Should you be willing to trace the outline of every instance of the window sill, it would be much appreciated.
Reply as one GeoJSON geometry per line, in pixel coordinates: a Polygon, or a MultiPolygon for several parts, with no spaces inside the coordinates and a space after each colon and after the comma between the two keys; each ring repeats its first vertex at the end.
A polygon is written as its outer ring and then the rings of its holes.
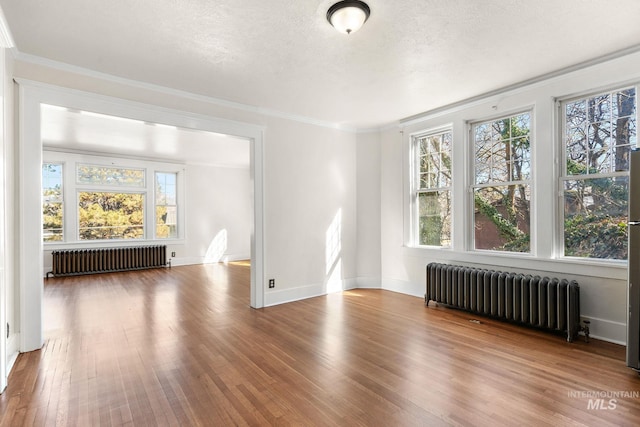
{"type": "Polygon", "coordinates": [[[424,247],[415,247],[405,246],[402,253],[407,257],[424,259],[425,265],[430,262],[438,262],[471,264],[483,268],[509,271],[514,270],[532,274],[543,275],[555,274],[569,277],[577,275],[620,280],[627,280],[627,261],[592,260],[569,258],[548,259],[538,258],[530,254],[509,254],[497,252],[473,251],[456,251],[451,249],[424,247]]]}
{"type": "Polygon", "coordinates": [[[158,245],[183,245],[186,241],[183,239],[159,239],[157,240],[118,240],[106,241],[108,240],[86,242],[82,241],[68,242],[43,242],[43,251],[49,251],[67,249],[85,249],[100,248],[123,247],[137,246],[158,245]]]}

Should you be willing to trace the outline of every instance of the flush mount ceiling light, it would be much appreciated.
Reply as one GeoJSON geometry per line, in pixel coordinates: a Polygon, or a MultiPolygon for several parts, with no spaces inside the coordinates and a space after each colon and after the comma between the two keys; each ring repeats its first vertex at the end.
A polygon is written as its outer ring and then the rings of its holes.
{"type": "Polygon", "coordinates": [[[327,19],[334,28],[343,33],[350,34],[361,28],[370,15],[370,8],[366,3],[357,0],[351,1],[345,0],[347,1],[341,1],[330,7],[327,13],[327,19]]]}

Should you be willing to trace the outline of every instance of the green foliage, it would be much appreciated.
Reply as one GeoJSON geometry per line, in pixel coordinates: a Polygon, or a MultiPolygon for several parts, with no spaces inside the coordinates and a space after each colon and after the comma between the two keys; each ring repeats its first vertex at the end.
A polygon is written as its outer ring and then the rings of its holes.
{"type": "Polygon", "coordinates": [[[613,217],[601,215],[589,214],[585,215],[573,215],[565,219],[565,256],[584,257],[602,259],[627,259],[627,229],[626,216],[613,217]]]}
{"type": "Polygon", "coordinates": [[[62,241],[63,237],[62,233],[63,229],[63,208],[62,203],[56,202],[45,202],[43,205],[43,225],[44,241],[62,241]]]}
{"type": "Polygon", "coordinates": [[[425,216],[420,218],[419,241],[420,245],[437,246],[442,246],[442,231],[443,225],[441,216],[425,216]]]}
{"type": "MultiPolygon", "coordinates": [[[[496,201],[491,202],[486,199],[477,192],[474,195],[475,206],[478,211],[477,215],[483,215],[489,219],[495,226],[499,234],[505,240],[501,246],[490,249],[512,252],[528,252],[530,249],[530,236],[519,228],[517,222],[517,210],[514,206],[510,206],[510,202],[508,198],[504,197],[496,201]],[[505,207],[510,217],[506,218],[497,209],[501,206],[505,207]]],[[[528,203],[526,205],[528,210],[528,203]]]]}
{"type": "Polygon", "coordinates": [[[499,212],[495,205],[484,199],[477,191],[474,196],[475,205],[479,212],[489,218],[497,228],[501,236],[507,239],[514,239],[522,237],[524,233],[516,227],[518,226],[502,216],[499,212]]]}
{"type": "Polygon", "coordinates": [[[173,237],[173,233],[172,226],[166,223],[168,213],[167,212],[167,206],[156,206],[156,238],[161,238],[163,239],[173,237]]]}
{"type": "Polygon", "coordinates": [[[79,197],[79,234],[81,240],[126,239],[138,239],[143,238],[144,210],[144,194],[129,193],[87,192],[80,192],[79,197]]]}

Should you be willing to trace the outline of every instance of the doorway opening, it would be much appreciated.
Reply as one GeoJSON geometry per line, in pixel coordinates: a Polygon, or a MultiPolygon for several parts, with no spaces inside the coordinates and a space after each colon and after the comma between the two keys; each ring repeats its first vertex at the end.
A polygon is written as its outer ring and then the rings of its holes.
{"type": "MultiPolygon", "coordinates": [[[[167,242],[169,255],[175,255],[176,265],[203,262],[236,261],[249,258],[251,267],[251,282],[250,307],[261,308],[264,303],[263,275],[262,128],[254,125],[229,121],[88,93],[64,90],[60,88],[19,82],[20,104],[20,210],[24,215],[20,227],[21,243],[20,258],[20,351],[30,351],[42,347],[42,279],[45,268],[42,235],[42,163],[48,159],[66,157],[77,171],[77,163],[105,165],[115,160],[138,165],[156,165],[160,171],[164,165],[184,165],[182,204],[190,205],[189,198],[203,200],[202,209],[185,208],[182,219],[177,215],[177,226],[182,228],[178,238],[167,242]],[[230,219],[228,215],[218,223],[212,222],[212,201],[201,196],[211,193],[211,181],[234,182],[218,194],[215,203],[238,195],[238,202],[247,214],[230,219]],[[244,227],[250,243],[242,247],[240,230],[244,227]],[[34,269],[33,253],[40,253],[34,269]],[[189,241],[192,232],[197,238],[189,241]]],[[[91,245],[95,242],[79,242],[77,229],[68,237],[73,244],[91,245]]],[[[73,209],[80,185],[77,181],[70,185],[75,188],[70,205],[73,209]]],[[[147,207],[146,222],[156,224],[154,213],[147,207]]],[[[63,220],[64,227],[77,227],[77,213],[74,221],[63,220]]],[[[148,227],[145,236],[157,240],[157,235],[148,227]]],[[[74,170],[69,170],[69,176],[73,177],[74,170]]],[[[62,245],[71,245],[63,239],[62,245]]]]}

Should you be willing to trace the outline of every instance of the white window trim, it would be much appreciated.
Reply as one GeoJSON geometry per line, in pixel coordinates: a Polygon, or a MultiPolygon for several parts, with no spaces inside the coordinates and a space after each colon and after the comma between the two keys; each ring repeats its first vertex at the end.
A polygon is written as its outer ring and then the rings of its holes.
{"type": "Polygon", "coordinates": [[[112,157],[98,156],[88,153],[72,153],[45,149],[43,151],[43,163],[63,163],[63,169],[63,237],[63,241],[42,242],[46,250],[62,249],[69,246],[78,247],[95,247],[133,245],[144,243],[180,244],[184,242],[185,234],[185,165],[176,163],[169,163],[124,157],[112,157]],[[140,239],[88,240],[79,240],[77,204],[80,191],[100,191],[126,193],[145,193],[145,210],[144,237],[140,239]],[[155,171],[177,173],[178,234],[176,238],[159,239],[155,235],[155,171]],[[76,177],[77,165],[81,164],[95,166],[113,167],[115,165],[124,168],[141,169],[145,170],[145,187],[115,186],[105,186],[90,184],[78,184],[76,177]],[[71,200],[74,206],[68,205],[71,200]]]}
{"type": "Polygon", "coordinates": [[[153,209],[153,234],[156,239],[164,241],[171,241],[180,238],[182,229],[181,222],[183,215],[181,212],[181,206],[185,203],[180,203],[180,198],[184,190],[184,186],[180,187],[180,181],[182,181],[179,173],[174,170],[157,169],[153,171],[153,181],[152,185],[153,191],[151,195],[153,199],[152,207],[153,209]],[[176,174],[176,205],[177,210],[176,214],[177,218],[177,236],[174,238],[166,238],[158,239],[156,234],[157,230],[156,223],[156,210],[158,206],[175,206],[166,204],[162,205],[157,205],[156,192],[156,179],[158,173],[171,174],[176,174]]]}
{"type": "Polygon", "coordinates": [[[493,115],[467,122],[467,140],[465,145],[467,149],[466,159],[468,163],[467,168],[467,197],[468,207],[465,213],[467,219],[466,246],[467,252],[519,258],[537,258],[536,234],[537,229],[535,212],[537,211],[535,203],[535,172],[536,168],[535,149],[536,134],[535,133],[536,124],[535,105],[525,106],[493,115]],[[529,205],[530,222],[529,227],[529,252],[519,252],[501,251],[489,249],[477,249],[475,242],[475,218],[474,211],[475,207],[474,192],[475,188],[494,187],[497,183],[485,184],[475,184],[475,146],[474,127],[479,124],[499,120],[506,117],[511,117],[524,113],[530,113],[530,127],[529,131],[530,145],[530,180],[518,181],[508,181],[512,184],[525,183],[529,185],[530,198],[529,205]]]}
{"type": "Polygon", "coordinates": [[[410,149],[409,176],[409,220],[410,225],[409,236],[409,247],[443,250],[452,250],[454,239],[453,214],[453,180],[454,174],[453,153],[455,144],[454,142],[453,127],[449,125],[414,133],[409,136],[410,149]],[[450,226],[451,231],[450,240],[451,244],[447,246],[421,245],[419,242],[419,218],[417,196],[419,192],[439,192],[441,191],[449,191],[451,205],[450,226]],[[451,144],[450,149],[451,163],[451,181],[449,187],[430,188],[426,191],[422,191],[419,187],[419,176],[420,169],[418,155],[418,140],[421,138],[443,134],[447,132],[451,134],[451,144]]]}
{"type": "MultiPolygon", "coordinates": [[[[555,225],[554,258],[560,261],[597,266],[611,266],[624,267],[628,266],[628,260],[565,256],[564,251],[565,246],[564,225],[564,181],[572,179],[566,173],[566,148],[564,139],[566,123],[564,105],[571,102],[599,95],[635,87],[636,95],[636,125],[640,124],[638,112],[640,105],[638,98],[640,94],[640,82],[636,81],[609,85],[588,90],[568,96],[556,98],[555,102],[556,142],[556,158],[561,159],[557,169],[556,184],[556,218],[555,225]]],[[[596,177],[629,176],[629,172],[612,172],[605,174],[598,174],[596,177]]],[[[636,128],[636,146],[640,148],[640,132],[636,128]]]]}

